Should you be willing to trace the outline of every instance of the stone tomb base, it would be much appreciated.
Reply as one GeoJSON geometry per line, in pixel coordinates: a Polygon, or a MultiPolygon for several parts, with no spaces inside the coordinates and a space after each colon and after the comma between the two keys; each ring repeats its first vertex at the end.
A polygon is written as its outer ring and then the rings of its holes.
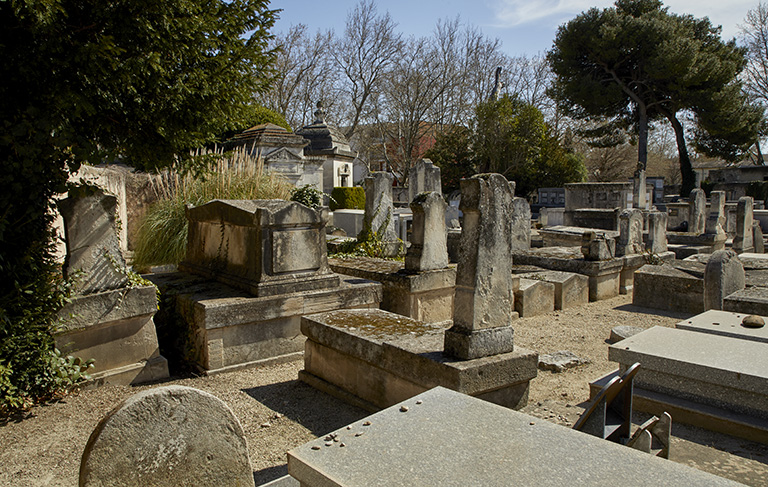
{"type": "Polygon", "coordinates": [[[426,322],[434,323],[452,320],[454,291],[456,272],[455,267],[415,273],[406,273],[402,262],[362,257],[350,259],[329,259],[329,264],[333,272],[378,282],[383,286],[381,309],[426,322]]]}
{"type": "Polygon", "coordinates": [[[693,331],[660,327],[654,327],[609,346],[609,360],[619,363],[621,372],[637,361],[641,367],[635,378],[635,409],[655,414],[668,410],[675,421],[684,422],[768,444],[768,345],[760,342],[693,331]]]}
{"type": "Polygon", "coordinates": [[[75,297],[61,310],[60,315],[64,320],[64,330],[54,338],[56,345],[62,353],[78,356],[85,360],[94,358],[94,368],[90,374],[92,378],[91,385],[101,385],[105,383],[127,385],[163,379],[169,377],[167,360],[160,354],[155,326],[153,318],[157,310],[156,290],[153,285],[134,288],[125,288],[75,297]]]}
{"type": "MultiPolygon", "coordinates": [[[[301,315],[341,309],[378,307],[381,297],[381,285],[374,282],[350,278],[341,280],[341,285],[333,289],[297,292],[272,296],[257,297],[215,281],[210,281],[184,273],[149,275],[167,297],[170,315],[175,317],[175,327],[170,335],[186,335],[188,340],[181,353],[193,361],[202,372],[210,374],[272,362],[291,360],[300,356],[305,345],[300,328],[301,315]]],[[[174,323],[162,323],[157,326],[174,326],[174,323]]]]}
{"type": "Polygon", "coordinates": [[[642,307],[695,314],[704,312],[703,289],[704,283],[703,279],[692,275],[669,265],[652,265],[648,264],[637,270],[634,275],[633,298],[633,304],[642,307]]]}
{"type": "MultiPolygon", "coordinates": [[[[624,261],[624,265],[620,274],[620,294],[630,294],[633,290],[635,272],[648,263],[648,256],[644,254],[634,254],[621,257],[624,261]]],[[[655,256],[656,263],[669,262],[675,260],[675,253],[670,251],[660,253],[655,256]]]]}
{"type": "Polygon", "coordinates": [[[316,388],[370,411],[375,411],[390,406],[436,386],[441,386],[511,408],[518,409],[526,405],[528,399],[529,381],[537,376],[537,353],[519,348],[513,352],[470,360],[459,360],[443,354],[444,327],[425,323],[384,311],[375,310],[345,310],[302,317],[302,331],[307,338],[305,345],[305,367],[299,374],[300,379],[316,388]]]}

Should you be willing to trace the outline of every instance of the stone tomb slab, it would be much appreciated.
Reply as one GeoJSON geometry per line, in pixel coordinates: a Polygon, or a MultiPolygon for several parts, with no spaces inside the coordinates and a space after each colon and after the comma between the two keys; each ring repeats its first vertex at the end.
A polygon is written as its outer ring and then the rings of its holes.
{"type": "Polygon", "coordinates": [[[544,314],[554,310],[554,303],[555,287],[552,283],[542,280],[536,279],[520,278],[519,283],[514,292],[515,297],[514,306],[520,317],[529,317],[544,314]]]}
{"type": "Polygon", "coordinates": [[[299,375],[300,379],[321,390],[370,411],[382,409],[439,385],[512,408],[521,408],[527,403],[529,383],[537,374],[537,353],[516,347],[512,352],[469,360],[460,360],[443,353],[444,327],[434,324],[429,324],[377,309],[365,310],[344,310],[318,314],[303,317],[301,330],[307,338],[305,345],[304,368],[299,375]]]}
{"type": "Polygon", "coordinates": [[[288,452],[288,472],[304,486],[381,486],[436,485],[450,487],[505,485],[544,487],[570,485],[618,485],[624,479],[633,485],[651,487],[681,485],[714,486],[733,486],[741,484],[635,450],[443,388],[437,387],[332,433],[337,442],[319,438],[288,452]]]}
{"type": "Polygon", "coordinates": [[[723,301],[723,309],[726,311],[748,314],[754,314],[764,316],[768,316],[768,288],[762,287],[747,287],[747,288],[737,291],[725,297],[723,301]]]}
{"type": "MultiPolygon", "coordinates": [[[[760,328],[751,328],[742,326],[742,321],[747,314],[716,310],[708,310],[687,320],[676,323],[676,328],[686,330],[707,333],[735,338],[760,342],[768,344],[768,326],[764,326],[760,328]]],[[[768,322],[768,318],[763,317],[768,322]]]]}
{"type": "Polygon", "coordinates": [[[648,308],[690,313],[691,315],[700,313],[704,311],[703,293],[704,289],[703,280],[669,265],[652,265],[648,264],[637,270],[634,275],[633,300],[634,305],[648,308]]]}
{"type": "Polygon", "coordinates": [[[768,345],[760,342],[657,326],[609,346],[609,360],[619,363],[621,371],[635,362],[641,363],[641,368],[635,379],[636,387],[678,398],[736,412],[768,421],[768,345]]]}
{"type": "Polygon", "coordinates": [[[554,285],[554,309],[560,310],[583,305],[588,303],[589,299],[589,288],[588,284],[589,278],[583,275],[569,272],[543,270],[540,272],[536,272],[524,274],[520,276],[529,279],[536,279],[548,282],[554,285]]]}

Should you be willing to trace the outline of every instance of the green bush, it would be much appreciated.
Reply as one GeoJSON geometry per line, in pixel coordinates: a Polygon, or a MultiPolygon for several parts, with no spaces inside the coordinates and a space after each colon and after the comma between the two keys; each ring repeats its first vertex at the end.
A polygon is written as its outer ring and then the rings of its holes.
{"type": "Polygon", "coordinates": [[[331,194],[330,208],[332,212],[338,209],[365,209],[365,193],[362,187],[334,187],[331,194]]]}
{"type": "Polygon", "coordinates": [[[152,205],[140,223],[134,255],[133,266],[139,270],[154,265],[178,264],[185,257],[187,240],[187,221],[184,207],[188,204],[198,206],[214,199],[288,199],[292,185],[277,174],[264,172],[262,160],[250,156],[243,150],[238,150],[221,159],[206,172],[200,175],[193,175],[189,173],[182,175],[176,172],[167,172],[160,178],[159,189],[163,196],[159,201],[152,205]]]}
{"type": "Polygon", "coordinates": [[[314,184],[310,185],[305,185],[299,188],[292,189],[290,199],[316,210],[322,207],[323,199],[323,192],[317,189],[314,184]]]}

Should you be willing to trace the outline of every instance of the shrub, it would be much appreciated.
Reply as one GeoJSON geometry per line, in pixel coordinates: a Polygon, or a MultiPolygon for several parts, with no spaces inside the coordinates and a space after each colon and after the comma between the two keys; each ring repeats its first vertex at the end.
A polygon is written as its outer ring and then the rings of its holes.
{"type": "Polygon", "coordinates": [[[768,201],[768,182],[762,181],[755,181],[749,183],[746,189],[746,195],[754,198],[754,200],[768,201]]]}
{"type": "Polygon", "coordinates": [[[214,161],[204,173],[196,175],[171,170],[162,174],[157,185],[162,195],[161,199],[150,207],[139,227],[133,263],[136,268],[141,269],[153,265],[177,264],[185,257],[188,227],[185,211],[186,204],[199,205],[215,199],[288,199],[292,186],[279,175],[274,173],[265,173],[262,159],[248,155],[243,148],[226,155],[216,153],[212,154],[214,161]]]}
{"type": "Polygon", "coordinates": [[[362,187],[334,187],[331,194],[330,210],[334,211],[337,209],[365,209],[365,193],[362,187]]]}
{"type": "Polygon", "coordinates": [[[305,185],[299,188],[292,189],[290,199],[316,210],[322,207],[324,193],[317,189],[314,184],[312,185],[305,185]]]}

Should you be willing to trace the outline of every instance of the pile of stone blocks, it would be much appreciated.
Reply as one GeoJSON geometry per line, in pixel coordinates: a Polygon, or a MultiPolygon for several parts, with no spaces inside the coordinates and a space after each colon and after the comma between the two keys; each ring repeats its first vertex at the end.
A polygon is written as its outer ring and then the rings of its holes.
{"type": "Polygon", "coordinates": [[[129,279],[125,261],[120,250],[115,221],[116,198],[97,189],[91,194],[73,196],[58,203],[64,221],[67,255],[63,269],[66,276],[75,278],[74,295],[59,313],[63,323],[62,329],[55,337],[56,346],[65,354],[80,356],[83,360],[94,359],[91,384],[98,385],[106,383],[125,385],[163,379],[169,376],[167,361],[160,353],[153,317],[157,311],[157,294],[154,286],[134,284],[129,279]]]}
{"type": "Polygon", "coordinates": [[[202,371],[209,374],[268,362],[294,359],[301,355],[304,339],[300,330],[301,315],[341,309],[378,307],[381,297],[381,284],[361,279],[342,278],[329,269],[325,244],[325,229],[328,219],[327,210],[316,211],[298,203],[279,200],[215,200],[204,205],[188,209],[189,235],[186,261],[179,265],[181,272],[151,276],[166,296],[164,312],[169,319],[163,326],[172,328],[165,334],[185,340],[180,351],[202,371]]]}

